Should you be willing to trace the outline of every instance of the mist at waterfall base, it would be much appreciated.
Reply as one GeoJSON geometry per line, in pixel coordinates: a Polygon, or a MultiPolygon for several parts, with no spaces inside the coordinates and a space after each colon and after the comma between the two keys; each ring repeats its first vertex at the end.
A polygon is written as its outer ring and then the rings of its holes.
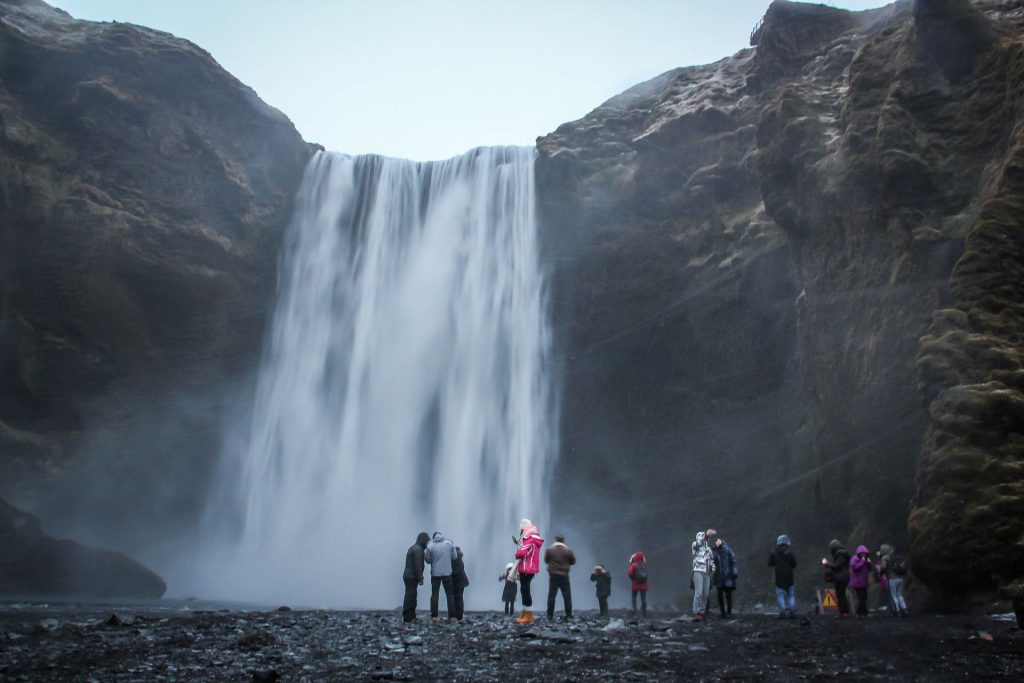
{"type": "MultiPolygon", "coordinates": [[[[545,284],[538,257],[532,148],[481,148],[447,161],[423,163],[379,157],[318,153],[308,164],[280,265],[278,301],[250,416],[230,430],[203,524],[204,535],[192,585],[206,597],[349,608],[391,608],[400,602],[404,554],[420,531],[441,531],[463,549],[470,578],[495,577],[514,553],[513,537],[523,516],[544,524],[548,514],[547,480],[556,450],[556,405],[550,379],[550,335],[545,284]]],[[[467,606],[494,607],[489,591],[467,592],[467,606]]]]}

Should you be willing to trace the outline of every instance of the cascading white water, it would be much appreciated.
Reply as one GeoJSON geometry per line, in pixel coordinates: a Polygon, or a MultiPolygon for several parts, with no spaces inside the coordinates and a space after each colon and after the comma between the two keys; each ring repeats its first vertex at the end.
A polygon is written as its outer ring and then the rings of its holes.
{"type": "MultiPolygon", "coordinates": [[[[225,455],[206,524],[237,523],[233,535],[218,534],[216,562],[205,564],[205,588],[217,596],[349,607],[392,607],[400,602],[404,553],[418,532],[441,530],[464,549],[470,575],[496,576],[514,550],[511,538],[521,517],[547,520],[547,477],[556,448],[549,362],[550,342],[544,281],[538,260],[533,171],[533,148],[480,148],[448,161],[424,163],[378,157],[318,153],[309,164],[299,195],[281,266],[279,299],[248,430],[225,455]]],[[[471,592],[467,603],[492,605],[495,597],[471,592]]]]}

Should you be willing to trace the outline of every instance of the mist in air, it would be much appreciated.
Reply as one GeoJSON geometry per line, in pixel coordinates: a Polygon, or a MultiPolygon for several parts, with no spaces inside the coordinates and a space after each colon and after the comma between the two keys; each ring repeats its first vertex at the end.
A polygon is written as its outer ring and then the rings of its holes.
{"type": "MultiPolygon", "coordinates": [[[[511,539],[521,518],[547,519],[547,474],[557,451],[546,290],[538,259],[532,148],[481,148],[444,162],[421,163],[380,157],[318,153],[308,165],[282,259],[279,298],[251,417],[233,428],[209,505],[204,546],[193,582],[198,591],[223,598],[342,607],[392,607],[396,601],[392,568],[420,531],[442,531],[464,549],[469,574],[497,572],[515,552],[511,539]]],[[[483,591],[469,594],[469,605],[489,606],[483,591]]]]}

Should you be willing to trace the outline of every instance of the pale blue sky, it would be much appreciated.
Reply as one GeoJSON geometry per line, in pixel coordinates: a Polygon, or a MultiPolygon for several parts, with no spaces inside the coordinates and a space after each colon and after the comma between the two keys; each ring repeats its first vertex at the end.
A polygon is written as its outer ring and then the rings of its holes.
{"type": "MultiPolygon", "coordinates": [[[[746,46],[750,32],[767,7],[767,0],[279,0],[49,0],[78,18],[141,24],[187,38],[209,51],[220,64],[289,116],[305,139],[350,154],[372,152],[421,160],[450,157],[478,145],[531,143],[563,122],[575,120],[622,90],[674,67],[714,62],[746,46]]],[[[825,4],[857,10],[888,4],[881,0],[837,0],[825,4]]]]}

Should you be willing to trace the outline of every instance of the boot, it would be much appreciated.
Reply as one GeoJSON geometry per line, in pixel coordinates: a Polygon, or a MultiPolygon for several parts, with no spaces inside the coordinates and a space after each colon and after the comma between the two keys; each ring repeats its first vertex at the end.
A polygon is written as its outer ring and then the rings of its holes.
{"type": "Polygon", "coordinates": [[[532,624],[534,620],[532,611],[528,610],[523,610],[522,614],[516,621],[516,623],[523,624],[532,624]]]}

